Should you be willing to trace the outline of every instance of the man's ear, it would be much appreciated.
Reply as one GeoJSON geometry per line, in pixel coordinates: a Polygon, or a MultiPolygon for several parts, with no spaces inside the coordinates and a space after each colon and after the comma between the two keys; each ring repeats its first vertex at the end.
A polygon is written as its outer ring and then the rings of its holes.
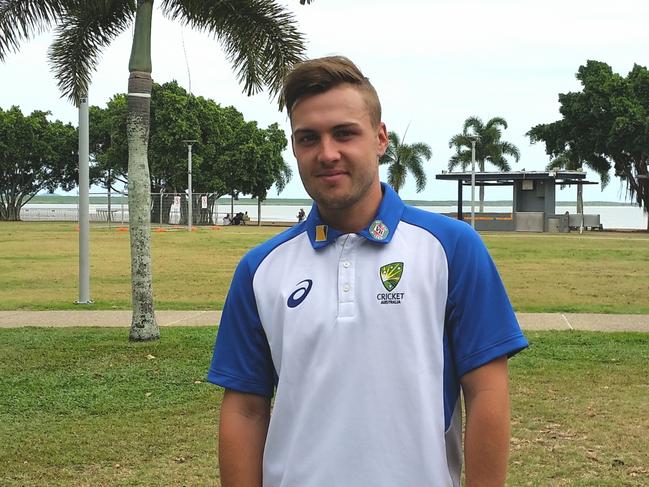
{"type": "Polygon", "coordinates": [[[380,158],[386,152],[389,142],[386,126],[384,122],[380,122],[378,129],[377,137],[378,137],[379,150],[377,154],[380,158]]]}

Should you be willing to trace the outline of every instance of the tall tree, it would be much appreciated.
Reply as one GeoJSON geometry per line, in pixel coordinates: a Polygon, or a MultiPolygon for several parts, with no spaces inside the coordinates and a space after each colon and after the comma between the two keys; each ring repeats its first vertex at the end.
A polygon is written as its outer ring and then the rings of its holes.
{"type": "MultiPolygon", "coordinates": [[[[149,166],[153,193],[165,193],[161,198],[154,198],[151,205],[152,221],[167,223],[174,193],[183,193],[187,188],[187,151],[183,140],[196,140],[193,161],[193,185],[196,207],[199,193],[208,193],[208,207],[211,208],[219,197],[230,192],[250,194],[263,200],[273,183],[280,192],[290,178],[291,172],[281,156],[287,144],[286,133],[275,123],[265,129],[259,128],[255,122],[246,122],[242,114],[233,107],[222,107],[212,100],[191,95],[174,81],[161,84],[153,83],[151,102],[151,135],[149,139],[149,166]]],[[[108,102],[106,108],[91,106],[91,153],[94,163],[93,174],[104,182],[111,178],[122,182],[127,180],[125,127],[126,123],[126,94],[117,94],[108,102]]],[[[216,223],[211,220],[211,212],[194,212],[195,223],[216,223]]],[[[186,223],[187,211],[181,213],[181,223],[186,223]]],[[[187,204],[185,199],[180,210],[186,210],[187,204]]]]}
{"type": "MultiPolygon", "coordinates": [[[[479,172],[484,172],[487,161],[501,171],[508,171],[512,170],[505,156],[512,156],[517,163],[520,158],[519,149],[511,143],[502,140],[502,129],[507,129],[508,125],[505,119],[501,117],[491,118],[485,125],[479,117],[473,116],[465,120],[462,133],[454,135],[449,142],[449,148],[456,147],[456,152],[450,159],[448,165],[449,172],[459,166],[464,172],[472,163],[472,139],[475,135],[480,138],[475,143],[475,158],[479,172]]],[[[484,211],[484,186],[481,185],[479,190],[480,212],[484,211]]]]}
{"type": "Polygon", "coordinates": [[[388,164],[388,183],[397,193],[403,188],[408,172],[414,176],[416,185],[416,191],[420,192],[426,187],[426,177],[423,165],[424,159],[427,161],[432,157],[432,151],[429,145],[420,142],[411,144],[405,144],[405,134],[402,141],[397,133],[391,131],[388,135],[389,143],[386,151],[379,161],[381,165],[388,164]]]}
{"type": "Polygon", "coordinates": [[[571,169],[581,169],[585,165],[599,174],[604,187],[609,180],[609,172],[612,168],[615,174],[626,186],[627,194],[649,213],[649,184],[648,173],[649,151],[649,72],[647,68],[636,64],[626,77],[616,73],[606,63],[590,60],[579,68],[576,77],[581,83],[583,88],[581,92],[571,92],[559,95],[561,119],[552,123],[535,125],[527,134],[533,143],[544,142],[547,154],[554,158],[550,166],[571,169]]]}
{"type": "Polygon", "coordinates": [[[0,220],[20,220],[20,210],[26,204],[39,192],[45,190],[52,192],[59,187],[69,191],[78,183],[77,159],[77,132],[72,125],[56,121],[52,122],[47,119],[49,112],[37,111],[25,116],[18,107],[14,106],[5,111],[0,107],[0,220]]]}
{"type": "Polygon", "coordinates": [[[249,172],[251,177],[246,192],[256,198],[258,202],[258,225],[261,225],[261,203],[266,199],[269,190],[274,184],[278,193],[282,192],[292,177],[292,170],[283,157],[282,153],[287,145],[287,139],[284,131],[275,123],[264,130],[259,130],[255,135],[255,144],[258,148],[255,158],[251,159],[252,163],[249,172]]]}
{"type": "MultiPolygon", "coordinates": [[[[50,49],[50,59],[61,91],[78,105],[87,92],[91,74],[95,70],[101,51],[121,33],[134,24],[134,34],[129,66],[127,135],[129,151],[129,219],[131,243],[131,261],[133,316],[129,339],[134,340],[150,340],[159,338],[159,330],[155,317],[153,300],[150,245],[150,181],[147,157],[151,87],[151,28],[154,0],[86,0],[2,0],[0,4],[0,61],[11,51],[18,50],[22,42],[51,27],[55,27],[56,37],[50,49]]],[[[166,17],[214,35],[219,39],[244,86],[244,92],[251,95],[267,87],[272,97],[279,91],[283,78],[293,64],[301,59],[304,51],[304,42],[293,17],[277,0],[224,0],[217,2],[181,0],[160,0],[161,10],[166,17]]]]}

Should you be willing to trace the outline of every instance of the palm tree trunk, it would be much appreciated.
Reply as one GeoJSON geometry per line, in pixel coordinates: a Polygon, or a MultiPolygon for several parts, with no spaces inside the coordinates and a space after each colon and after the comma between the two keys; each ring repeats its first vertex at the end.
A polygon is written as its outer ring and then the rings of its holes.
{"type": "Polygon", "coordinates": [[[159,338],[160,334],[154,312],[151,260],[150,231],[150,179],[147,154],[150,122],[150,98],[152,89],[150,48],[151,44],[151,24],[153,0],[138,0],[133,44],[129,66],[127,135],[129,156],[128,165],[128,191],[130,238],[131,247],[132,321],[129,339],[135,341],[154,340],[159,338]]]}
{"type": "Polygon", "coordinates": [[[479,188],[479,197],[480,203],[479,208],[479,212],[482,213],[484,212],[484,208],[485,190],[484,185],[480,185],[479,188]]]}

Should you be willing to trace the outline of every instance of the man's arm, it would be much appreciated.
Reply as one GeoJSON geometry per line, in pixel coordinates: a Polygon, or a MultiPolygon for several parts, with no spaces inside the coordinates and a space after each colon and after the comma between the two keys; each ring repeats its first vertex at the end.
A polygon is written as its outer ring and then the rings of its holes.
{"type": "Polygon", "coordinates": [[[505,485],[509,453],[510,429],[510,416],[507,357],[501,357],[464,375],[461,380],[467,415],[464,447],[466,487],[501,487],[505,485]]]}
{"type": "Polygon", "coordinates": [[[219,440],[219,456],[221,483],[222,487],[262,487],[262,465],[263,453],[270,417],[270,399],[259,395],[242,393],[226,389],[222,403],[220,417],[219,440]]]}

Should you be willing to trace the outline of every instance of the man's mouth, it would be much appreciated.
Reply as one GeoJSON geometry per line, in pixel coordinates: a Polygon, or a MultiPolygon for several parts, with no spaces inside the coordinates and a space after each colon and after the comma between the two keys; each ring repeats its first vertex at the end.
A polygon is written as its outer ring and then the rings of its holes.
{"type": "Polygon", "coordinates": [[[343,171],[331,171],[327,172],[317,173],[318,178],[327,183],[334,183],[340,180],[346,173],[343,171]]]}

